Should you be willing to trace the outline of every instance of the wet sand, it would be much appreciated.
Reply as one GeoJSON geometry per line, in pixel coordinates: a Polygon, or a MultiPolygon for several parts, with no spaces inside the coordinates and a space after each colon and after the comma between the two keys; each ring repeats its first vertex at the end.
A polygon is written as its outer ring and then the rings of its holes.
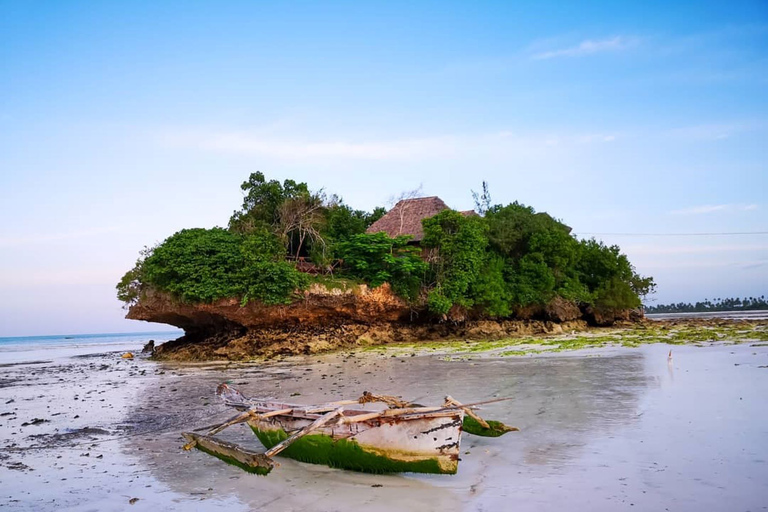
{"type": "MultiPolygon", "coordinates": [[[[764,405],[768,386],[768,346],[764,343],[673,346],[673,362],[667,363],[668,346],[659,344],[632,348],[606,348],[512,358],[475,357],[447,361],[437,355],[396,356],[388,351],[345,353],[289,358],[262,364],[168,364],[143,359],[123,360],[115,353],[47,360],[2,366],[0,376],[0,508],[11,510],[394,510],[729,510],[767,510],[768,494],[768,410],[764,405]],[[226,379],[251,396],[283,398],[306,404],[359,396],[364,390],[397,395],[426,404],[439,404],[446,393],[466,402],[512,395],[513,400],[486,406],[481,414],[522,428],[496,440],[463,435],[458,475],[366,475],[278,458],[280,465],[267,477],[253,476],[198,451],[182,452],[180,431],[212,424],[233,414],[214,397],[215,386],[226,379]]],[[[225,431],[225,438],[258,448],[258,441],[242,424],[225,431]]]]}

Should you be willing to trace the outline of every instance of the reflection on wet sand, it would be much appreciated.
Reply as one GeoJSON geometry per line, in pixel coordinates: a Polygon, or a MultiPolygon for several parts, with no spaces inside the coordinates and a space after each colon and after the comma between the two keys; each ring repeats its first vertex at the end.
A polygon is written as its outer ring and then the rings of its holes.
{"type": "MultiPolygon", "coordinates": [[[[637,419],[637,402],[650,381],[644,374],[643,353],[633,352],[611,357],[558,357],[468,361],[444,361],[433,357],[385,358],[369,354],[364,357],[338,355],[301,359],[258,366],[167,367],[166,372],[173,377],[164,382],[164,388],[152,387],[140,391],[130,416],[138,432],[181,421],[191,427],[208,425],[230,413],[212,397],[217,383],[228,380],[250,396],[289,398],[301,403],[316,403],[359,396],[364,390],[401,396],[426,404],[440,403],[447,393],[467,403],[499,396],[510,396],[514,399],[485,407],[483,415],[520,427],[523,431],[492,440],[464,435],[459,474],[453,477],[418,475],[365,475],[280,459],[281,465],[268,477],[255,477],[198,452],[181,453],[181,439],[173,434],[127,439],[124,446],[153,476],[178,493],[196,492],[208,500],[234,496],[248,508],[270,503],[278,509],[348,509],[363,506],[374,509],[462,510],[484,492],[514,488],[506,477],[534,466],[547,466],[554,470],[579,457],[584,445],[597,436],[609,436],[614,429],[637,419]]],[[[259,449],[258,440],[243,426],[229,429],[223,438],[259,449]]]]}

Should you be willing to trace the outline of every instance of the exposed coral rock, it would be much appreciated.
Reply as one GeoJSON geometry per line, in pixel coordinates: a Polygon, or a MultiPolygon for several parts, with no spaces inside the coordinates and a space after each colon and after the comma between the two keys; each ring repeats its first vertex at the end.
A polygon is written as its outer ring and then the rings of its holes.
{"type": "Polygon", "coordinates": [[[525,320],[536,318],[540,318],[544,316],[544,309],[541,305],[535,304],[525,306],[518,306],[513,309],[513,316],[518,319],[525,320]]]}
{"type": "Polygon", "coordinates": [[[364,284],[345,290],[330,290],[316,284],[305,292],[302,299],[288,305],[267,306],[257,302],[250,302],[243,307],[237,299],[223,299],[211,304],[183,303],[175,300],[166,293],[149,290],[145,292],[138,303],[130,307],[126,318],[170,324],[183,329],[188,332],[209,331],[221,332],[241,328],[252,329],[278,326],[335,325],[375,321],[380,322],[394,322],[409,319],[410,307],[392,292],[387,284],[371,290],[364,284]]]}
{"type": "Polygon", "coordinates": [[[156,348],[155,357],[159,359],[176,360],[210,360],[215,359],[242,360],[254,357],[273,357],[281,355],[312,354],[336,349],[401,342],[413,342],[437,340],[498,339],[507,337],[555,333],[586,330],[587,324],[582,319],[561,324],[539,321],[478,322],[431,324],[397,323],[360,324],[299,330],[273,328],[250,331],[243,335],[232,333],[199,338],[188,335],[176,340],[162,344],[156,348]]]}
{"type": "Polygon", "coordinates": [[[557,322],[564,322],[578,319],[582,317],[582,313],[577,304],[571,301],[566,300],[560,297],[556,297],[546,305],[544,309],[545,316],[549,320],[557,322]]]}
{"type": "Polygon", "coordinates": [[[597,308],[590,306],[583,309],[584,318],[592,325],[599,326],[610,326],[620,322],[638,321],[643,318],[642,313],[637,310],[620,310],[609,308],[597,308]]]}
{"type": "MultiPolygon", "coordinates": [[[[166,293],[146,291],[139,302],[130,308],[127,318],[169,324],[184,329],[185,337],[155,347],[154,356],[160,359],[189,360],[223,359],[240,360],[257,356],[270,357],[282,354],[311,354],[343,347],[374,345],[403,341],[411,342],[448,339],[498,339],[503,337],[558,333],[584,329],[588,326],[575,304],[562,300],[555,300],[545,308],[540,306],[517,311],[515,320],[471,320],[465,310],[456,310],[448,321],[437,322],[424,311],[412,308],[392,292],[388,285],[372,289],[364,285],[343,289],[330,289],[314,284],[300,299],[289,305],[268,306],[253,302],[243,306],[235,299],[225,299],[212,304],[192,304],[179,302],[166,293]]],[[[594,325],[608,325],[617,319],[629,319],[629,312],[607,314],[586,310],[584,318],[594,325]]]]}

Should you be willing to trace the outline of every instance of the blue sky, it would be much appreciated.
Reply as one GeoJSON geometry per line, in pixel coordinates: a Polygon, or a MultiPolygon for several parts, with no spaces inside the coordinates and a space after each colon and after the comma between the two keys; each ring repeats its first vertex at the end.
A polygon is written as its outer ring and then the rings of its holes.
{"type": "Polygon", "coordinates": [[[144,245],[153,245],[181,228],[223,225],[241,202],[239,184],[257,169],[274,179],[293,178],[341,195],[355,208],[370,209],[419,186],[459,209],[472,208],[471,190],[487,179],[495,203],[520,201],[564,219],[580,237],[599,232],[598,238],[621,246],[641,273],[656,277],[659,302],[768,293],[768,235],[678,236],[693,233],[768,232],[768,5],[764,2],[499,2],[359,2],[318,4],[314,2],[4,2],[0,7],[0,336],[158,329],[157,325],[126,321],[113,287],[144,245]]]}

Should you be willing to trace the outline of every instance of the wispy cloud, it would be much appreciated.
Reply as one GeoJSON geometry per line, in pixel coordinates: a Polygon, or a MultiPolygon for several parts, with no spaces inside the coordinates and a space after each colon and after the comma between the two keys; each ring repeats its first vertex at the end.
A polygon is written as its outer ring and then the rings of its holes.
{"type": "Polygon", "coordinates": [[[161,133],[157,138],[160,144],[167,147],[188,148],[211,152],[236,155],[255,155],[285,160],[326,159],[397,161],[452,158],[462,155],[484,155],[493,156],[516,155],[530,155],[548,151],[553,147],[563,147],[614,142],[618,135],[610,133],[534,133],[530,134],[507,131],[481,134],[443,135],[396,139],[362,140],[339,139],[313,140],[265,135],[257,131],[243,131],[203,132],[177,131],[161,133]]]}
{"type": "Polygon", "coordinates": [[[20,271],[16,269],[0,270],[0,287],[21,287],[66,285],[75,286],[100,285],[113,285],[126,269],[104,267],[100,268],[87,268],[39,269],[28,272],[20,271]]]}
{"type": "Polygon", "coordinates": [[[616,36],[608,39],[598,40],[585,40],[576,45],[563,48],[559,48],[535,53],[530,57],[535,60],[542,60],[563,57],[578,57],[600,53],[621,51],[636,46],[638,42],[636,38],[630,38],[622,36],[616,36]]]}
{"type": "Polygon", "coordinates": [[[39,234],[35,234],[19,236],[12,236],[0,237],[0,247],[10,247],[61,241],[91,237],[118,231],[122,228],[114,227],[97,228],[86,230],[57,233],[39,234]]]}
{"type": "Polygon", "coordinates": [[[762,268],[765,265],[760,261],[756,261],[743,263],[730,261],[713,260],[707,261],[671,261],[663,259],[657,259],[657,260],[646,262],[642,265],[643,271],[675,270],[680,269],[684,271],[690,271],[696,269],[720,269],[725,268],[730,269],[728,274],[733,276],[733,270],[754,270],[762,268]]]}
{"type": "Polygon", "coordinates": [[[759,260],[757,261],[744,263],[740,266],[744,270],[751,270],[761,268],[768,266],[768,260],[759,260]]]}
{"type": "Polygon", "coordinates": [[[742,121],[738,122],[702,124],[671,129],[666,132],[671,138],[693,141],[715,141],[728,139],[736,135],[744,133],[764,130],[768,127],[768,123],[761,121],[742,121]]]}
{"type": "Polygon", "coordinates": [[[758,204],[719,204],[717,205],[703,205],[680,209],[670,211],[669,213],[673,215],[697,215],[708,214],[717,212],[740,211],[752,211],[760,209],[758,204]]]}
{"type": "Polygon", "coordinates": [[[698,254],[703,255],[725,253],[765,253],[768,249],[768,245],[762,244],[763,245],[752,244],[748,245],[738,244],[710,245],[678,245],[674,246],[656,245],[649,245],[628,245],[623,247],[624,252],[632,256],[649,255],[657,256],[660,255],[691,255],[698,254]]]}

